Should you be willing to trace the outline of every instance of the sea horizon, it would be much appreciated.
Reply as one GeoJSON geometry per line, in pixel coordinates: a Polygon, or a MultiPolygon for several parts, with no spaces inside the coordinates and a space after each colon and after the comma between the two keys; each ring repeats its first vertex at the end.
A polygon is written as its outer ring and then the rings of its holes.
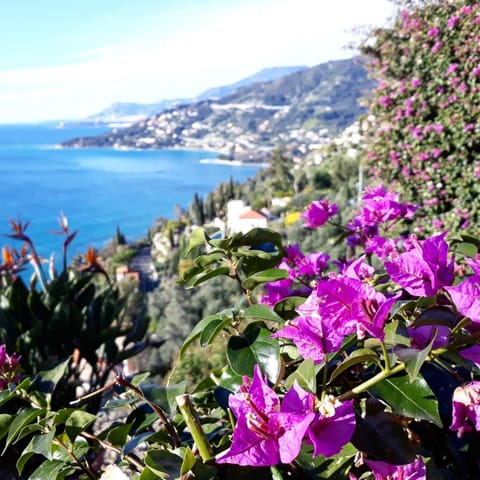
{"type": "MultiPolygon", "coordinates": [[[[58,219],[62,212],[67,216],[71,230],[80,230],[69,251],[69,261],[76,255],[84,253],[89,245],[101,250],[114,237],[117,226],[130,242],[146,237],[149,229],[159,217],[173,218],[175,204],[187,209],[195,192],[202,197],[222,181],[234,180],[243,181],[257,172],[259,166],[235,166],[201,161],[216,158],[217,153],[203,150],[132,150],[97,148],[79,149],[57,148],[61,142],[74,137],[99,134],[110,129],[103,127],[56,127],[51,124],[16,124],[0,124],[0,173],[3,185],[0,191],[0,234],[10,234],[9,218],[30,223],[27,232],[35,243],[39,254],[47,259],[54,251],[58,262],[61,255],[63,238],[51,233],[59,230],[58,219]]],[[[21,249],[21,243],[4,236],[0,245],[11,245],[21,249]]]]}

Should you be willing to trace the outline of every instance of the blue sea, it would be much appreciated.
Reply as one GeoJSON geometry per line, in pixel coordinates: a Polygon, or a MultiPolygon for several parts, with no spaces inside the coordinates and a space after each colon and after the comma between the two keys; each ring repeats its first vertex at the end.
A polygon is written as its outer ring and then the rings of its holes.
{"type": "MultiPolygon", "coordinates": [[[[0,125],[0,234],[10,233],[9,218],[31,221],[27,232],[34,241],[41,256],[49,257],[53,251],[60,260],[63,238],[50,232],[59,230],[57,219],[62,211],[68,217],[70,229],[80,230],[70,250],[69,261],[73,255],[85,252],[89,244],[100,250],[113,237],[117,225],[129,242],[144,237],[156,218],[161,216],[173,218],[175,203],[185,208],[190,203],[195,192],[202,196],[213,189],[219,182],[232,178],[242,181],[255,174],[259,167],[247,166],[239,167],[199,162],[203,159],[214,158],[216,154],[211,152],[184,150],[128,151],[109,149],[59,149],[57,143],[74,137],[101,134],[106,128],[57,128],[45,125],[0,125]]],[[[0,245],[21,245],[4,236],[0,241],[0,245]]]]}

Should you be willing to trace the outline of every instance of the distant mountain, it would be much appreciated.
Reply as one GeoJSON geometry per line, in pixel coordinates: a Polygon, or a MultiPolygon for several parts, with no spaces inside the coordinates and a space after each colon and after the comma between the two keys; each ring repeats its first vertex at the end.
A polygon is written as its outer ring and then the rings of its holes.
{"type": "Polygon", "coordinates": [[[166,109],[174,107],[182,103],[187,103],[191,101],[190,99],[175,99],[171,100],[163,100],[157,103],[149,104],[122,102],[114,103],[105,109],[98,113],[87,117],[84,121],[88,123],[106,124],[115,123],[133,123],[145,118],[156,114],[166,109]]]}
{"type": "Polygon", "coordinates": [[[210,99],[220,99],[232,93],[239,88],[249,86],[256,83],[263,82],[268,82],[277,79],[295,72],[304,70],[309,67],[303,66],[291,66],[289,67],[280,67],[266,68],[254,74],[234,83],[229,85],[211,88],[203,92],[194,99],[198,101],[210,99]]]}
{"type": "Polygon", "coordinates": [[[240,87],[247,86],[260,82],[270,81],[300,70],[308,68],[304,66],[288,66],[286,67],[276,67],[264,69],[252,75],[242,79],[232,84],[211,88],[201,93],[194,98],[182,98],[162,100],[156,103],[149,104],[122,102],[114,103],[100,112],[87,117],[82,123],[108,124],[131,124],[153,115],[157,114],[165,110],[181,105],[189,104],[198,101],[210,99],[219,99],[233,92],[240,87]]]}
{"type": "Polygon", "coordinates": [[[74,139],[63,144],[68,147],[83,147],[87,146],[123,148],[204,148],[222,152],[229,158],[254,160],[270,149],[280,145],[290,148],[292,152],[304,154],[317,145],[323,143],[357,119],[365,110],[359,103],[360,98],[368,95],[374,84],[368,77],[362,60],[358,58],[327,62],[311,68],[303,69],[268,82],[259,82],[238,88],[233,92],[216,100],[209,99],[170,108],[156,115],[140,121],[128,128],[107,133],[100,136],[74,139]]]}

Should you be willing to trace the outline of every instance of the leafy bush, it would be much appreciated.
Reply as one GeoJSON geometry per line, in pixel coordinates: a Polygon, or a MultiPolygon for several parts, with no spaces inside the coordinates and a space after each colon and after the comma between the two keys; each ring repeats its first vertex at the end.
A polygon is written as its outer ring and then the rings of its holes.
{"type": "Polygon", "coordinates": [[[421,227],[428,233],[445,229],[467,229],[474,234],[479,234],[480,204],[480,191],[478,179],[480,172],[480,130],[478,121],[480,78],[479,48],[480,28],[480,6],[476,0],[431,1],[419,2],[401,10],[391,27],[374,30],[363,46],[363,52],[371,57],[369,68],[379,81],[371,105],[371,137],[368,161],[372,173],[385,182],[397,184],[407,198],[423,207],[421,227]]]}

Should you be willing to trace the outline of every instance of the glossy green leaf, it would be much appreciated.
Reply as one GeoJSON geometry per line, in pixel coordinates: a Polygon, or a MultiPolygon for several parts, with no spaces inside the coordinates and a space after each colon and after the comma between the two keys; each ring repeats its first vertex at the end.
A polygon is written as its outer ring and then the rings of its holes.
{"type": "Polygon", "coordinates": [[[216,323],[224,319],[233,317],[233,312],[230,308],[220,313],[214,315],[210,315],[206,317],[197,323],[185,340],[180,350],[180,360],[183,356],[188,347],[198,338],[200,337],[202,333],[208,326],[212,322],[216,323]]]}
{"type": "Polygon", "coordinates": [[[385,343],[388,345],[401,345],[410,346],[411,341],[407,330],[404,324],[398,320],[396,320],[387,324],[384,329],[385,335],[385,343]]]}
{"type": "Polygon", "coordinates": [[[285,320],[290,320],[297,317],[298,315],[296,308],[304,303],[305,303],[306,297],[295,296],[291,296],[284,299],[276,303],[274,307],[274,311],[285,320]]]}
{"type": "Polygon", "coordinates": [[[231,368],[227,367],[222,373],[219,384],[223,388],[227,390],[233,391],[237,391],[243,383],[243,379],[241,375],[236,374],[231,368]]]}
{"type": "Polygon", "coordinates": [[[252,376],[254,364],[258,364],[271,382],[276,383],[281,369],[279,345],[275,339],[270,338],[270,331],[251,323],[242,336],[234,336],[229,339],[227,350],[227,359],[232,371],[238,375],[247,375],[252,376]]]}
{"type": "Polygon", "coordinates": [[[175,398],[179,395],[185,394],[186,386],[186,381],[181,383],[167,386],[167,387],[155,384],[143,384],[140,386],[141,390],[147,399],[158,406],[167,413],[172,414],[176,411],[177,406],[175,398]]]}
{"type": "Polygon", "coordinates": [[[284,319],[277,314],[270,308],[268,306],[260,304],[256,304],[247,308],[243,312],[243,316],[246,318],[250,318],[257,319],[265,321],[270,321],[278,323],[283,323],[284,319]]]}
{"type": "Polygon", "coordinates": [[[34,455],[33,451],[29,449],[30,445],[28,445],[24,451],[22,453],[18,459],[16,463],[16,467],[19,474],[21,475],[25,466],[28,462],[29,459],[34,455]]]}
{"type": "Polygon", "coordinates": [[[432,349],[436,336],[436,332],[435,334],[427,346],[420,350],[401,346],[401,345],[394,347],[393,350],[395,354],[401,361],[405,363],[405,367],[410,379],[410,382],[413,382],[419,373],[420,369],[426,360],[432,349]]]}
{"type": "Polygon", "coordinates": [[[13,420],[14,416],[9,414],[4,413],[0,413],[0,440],[6,435],[7,435],[8,430],[13,420]]]}
{"type": "Polygon", "coordinates": [[[289,273],[286,270],[274,268],[271,268],[258,273],[251,276],[245,279],[242,283],[242,287],[247,290],[251,290],[257,286],[264,283],[271,282],[287,278],[289,273]]]}
{"type": "Polygon", "coordinates": [[[282,238],[280,233],[275,230],[268,228],[255,228],[247,232],[241,239],[239,244],[244,245],[256,246],[260,244],[273,243],[279,250],[283,250],[282,243],[282,238]]]}
{"type": "Polygon", "coordinates": [[[402,426],[393,414],[384,411],[385,406],[380,401],[373,399],[368,399],[366,403],[365,411],[363,415],[356,418],[356,428],[351,441],[353,445],[361,451],[366,453],[382,461],[393,464],[404,464],[413,462],[415,458],[415,453],[406,433],[402,426]]]}
{"type": "Polygon", "coordinates": [[[199,285],[211,279],[221,275],[228,276],[230,273],[230,267],[219,267],[211,270],[205,270],[200,273],[189,280],[185,284],[186,288],[191,288],[199,285]]]}
{"type": "Polygon", "coordinates": [[[438,410],[438,403],[431,389],[421,375],[417,375],[415,379],[411,383],[408,375],[399,376],[388,378],[371,387],[369,391],[372,395],[383,400],[397,413],[407,417],[430,421],[441,428],[442,424],[438,410]]]}
{"type": "Polygon", "coordinates": [[[328,383],[332,383],[336,378],[346,371],[350,370],[353,366],[364,363],[375,363],[380,366],[381,362],[376,352],[373,350],[366,348],[362,348],[352,352],[349,356],[338,365],[332,373],[328,383]]]}
{"type": "Polygon", "coordinates": [[[195,249],[205,244],[207,238],[203,229],[202,228],[198,228],[194,230],[190,236],[189,243],[187,248],[183,255],[187,256],[190,255],[195,249]]]}
{"type": "Polygon", "coordinates": [[[143,470],[138,478],[138,480],[156,480],[160,479],[165,478],[164,476],[160,476],[153,472],[150,468],[147,467],[143,469],[143,470]]]}
{"type": "Polygon", "coordinates": [[[228,326],[232,324],[232,319],[227,317],[223,319],[217,319],[209,322],[201,333],[200,338],[200,344],[202,348],[204,348],[211,344],[216,337],[220,333],[228,326]]]}
{"type": "Polygon", "coordinates": [[[196,462],[196,458],[192,451],[189,447],[186,447],[183,451],[183,460],[181,465],[180,474],[183,475],[187,474],[190,471],[194,468],[196,462]]]}
{"type": "Polygon", "coordinates": [[[37,375],[33,383],[33,387],[40,393],[44,394],[47,405],[50,405],[51,400],[53,392],[59,382],[65,374],[66,371],[70,362],[70,357],[68,357],[62,361],[54,367],[48,370],[42,371],[37,375]]]}
{"type": "Polygon", "coordinates": [[[126,423],[114,427],[109,430],[107,434],[107,440],[112,444],[118,446],[123,446],[126,442],[132,426],[132,423],[126,423]]]}
{"type": "Polygon", "coordinates": [[[215,251],[207,254],[198,256],[194,260],[194,264],[202,269],[204,269],[209,266],[224,259],[225,259],[225,254],[222,252],[215,251]]]}
{"type": "Polygon", "coordinates": [[[16,415],[10,425],[8,430],[8,434],[2,454],[5,453],[6,449],[13,443],[14,443],[21,433],[22,429],[27,426],[34,421],[37,417],[41,417],[46,413],[46,409],[27,408],[16,415]]]}
{"type": "Polygon", "coordinates": [[[182,458],[166,450],[149,450],[145,458],[145,464],[154,472],[162,478],[179,478],[181,474],[182,458]]]}
{"type": "Polygon", "coordinates": [[[69,475],[73,474],[76,469],[68,464],[66,465],[64,461],[58,460],[48,460],[44,462],[30,475],[29,480],[63,480],[69,475]]]}
{"type": "Polygon", "coordinates": [[[286,379],[285,386],[288,390],[292,387],[295,381],[304,389],[309,392],[316,394],[317,385],[316,382],[316,376],[317,372],[314,364],[312,359],[305,359],[291,375],[286,379]]]}
{"type": "Polygon", "coordinates": [[[415,326],[430,325],[443,325],[447,326],[451,328],[457,324],[458,319],[457,315],[453,312],[451,308],[444,306],[434,306],[426,309],[416,318],[414,322],[415,326]]]}
{"type": "Polygon", "coordinates": [[[85,411],[81,410],[74,410],[65,422],[65,430],[71,442],[73,443],[77,435],[86,429],[95,422],[96,416],[85,411]]]}

